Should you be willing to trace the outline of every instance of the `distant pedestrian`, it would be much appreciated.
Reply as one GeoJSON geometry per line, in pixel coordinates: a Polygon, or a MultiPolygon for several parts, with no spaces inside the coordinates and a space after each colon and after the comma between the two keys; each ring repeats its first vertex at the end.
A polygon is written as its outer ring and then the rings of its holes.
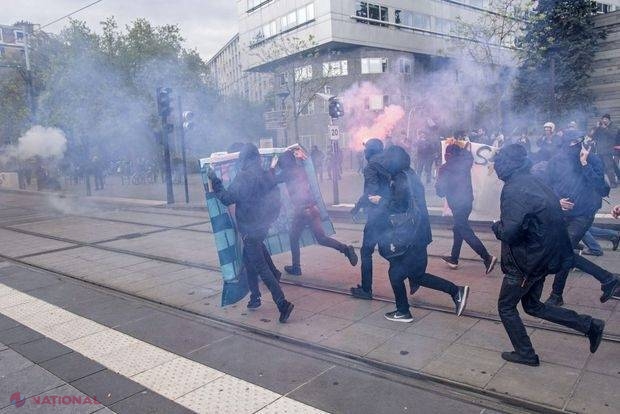
{"type": "Polygon", "coordinates": [[[239,154],[239,171],[226,190],[222,183],[213,170],[209,171],[208,178],[211,180],[216,197],[225,205],[235,204],[235,216],[238,230],[243,242],[243,261],[246,268],[249,286],[251,294],[247,307],[253,309],[261,306],[260,293],[258,289],[258,275],[270,291],[280,313],[279,321],[283,323],[287,321],[294,307],[292,303],[287,301],[278,281],[268,262],[268,254],[264,245],[264,241],[268,233],[269,228],[278,215],[280,208],[280,198],[279,189],[271,172],[263,170],[258,149],[255,144],[244,144],[239,154]]]}
{"type": "Polygon", "coordinates": [[[531,163],[524,148],[517,144],[511,144],[499,151],[495,158],[495,170],[499,178],[505,182],[501,195],[500,206],[501,213],[499,221],[494,223],[492,227],[496,236],[501,242],[501,264],[504,277],[498,300],[499,315],[515,351],[502,352],[501,356],[506,361],[538,367],[540,362],[517,310],[519,301],[527,314],[571,328],[588,336],[590,343],[590,352],[594,353],[601,343],[605,322],[580,313],[540,302],[546,276],[572,264],[574,255],[557,197],[549,187],[530,173],[531,163]]]}
{"type": "Polygon", "coordinates": [[[311,150],[311,154],[310,154],[317,177],[320,181],[323,181],[323,172],[325,160],[325,154],[315,145],[313,145],[311,150]]]}
{"type": "Polygon", "coordinates": [[[448,205],[452,212],[453,220],[453,242],[450,256],[443,256],[443,260],[451,269],[457,269],[463,240],[482,258],[485,268],[485,273],[489,274],[493,269],[497,261],[496,257],[491,255],[473,231],[469,223],[469,217],[472,211],[474,198],[471,177],[471,169],[473,165],[473,157],[469,150],[461,148],[457,143],[446,146],[445,155],[446,163],[439,167],[436,188],[436,192],[439,197],[446,197],[448,205]]]}
{"type": "Polygon", "coordinates": [[[597,144],[597,152],[603,161],[604,165],[605,175],[607,176],[611,188],[616,188],[619,177],[617,177],[617,170],[618,168],[614,160],[615,146],[620,144],[618,141],[619,137],[619,130],[611,120],[610,114],[604,114],[598,124],[598,125],[593,134],[593,137],[597,144]]]}

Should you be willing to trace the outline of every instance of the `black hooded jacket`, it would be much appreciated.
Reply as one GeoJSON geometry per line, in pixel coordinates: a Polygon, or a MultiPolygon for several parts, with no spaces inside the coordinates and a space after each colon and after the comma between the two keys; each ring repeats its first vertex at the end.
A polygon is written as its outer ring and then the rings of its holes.
{"type": "Polygon", "coordinates": [[[572,248],[557,196],[544,182],[530,173],[531,163],[524,148],[516,143],[503,148],[495,158],[495,167],[498,177],[505,182],[501,195],[500,202],[501,218],[492,227],[496,237],[501,241],[501,266],[504,273],[522,277],[526,279],[536,279],[558,271],[573,259],[572,248]]]}
{"type": "Polygon", "coordinates": [[[404,213],[410,210],[410,202],[414,201],[415,217],[415,230],[411,232],[408,245],[413,246],[425,247],[432,242],[432,236],[428,212],[426,204],[424,187],[418,176],[410,167],[410,157],[402,147],[394,145],[383,152],[380,162],[383,169],[389,173],[391,178],[390,193],[388,198],[382,198],[379,205],[390,214],[395,214],[404,213]]]}
{"type": "Polygon", "coordinates": [[[377,206],[368,202],[368,196],[373,195],[379,195],[384,198],[389,197],[390,191],[390,183],[391,179],[390,174],[384,166],[384,154],[382,151],[383,145],[368,145],[375,141],[382,142],[375,139],[368,142],[365,152],[365,156],[368,163],[363,171],[364,179],[364,193],[357,203],[366,209],[369,223],[376,222],[381,222],[385,220],[387,213],[382,206],[377,206]]]}
{"type": "Polygon", "coordinates": [[[223,185],[221,180],[213,174],[208,175],[213,185],[213,189],[217,198],[225,205],[236,204],[235,215],[239,232],[243,235],[259,235],[267,232],[273,221],[277,218],[280,208],[280,193],[272,173],[263,169],[261,165],[259,152],[256,146],[252,144],[245,144],[239,155],[239,171],[226,190],[223,185]]]}
{"type": "Polygon", "coordinates": [[[436,185],[436,192],[439,197],[446,197],[450,209],[455,210],[471,208],[473,201],[473,192],[471,176],[471,171],[473,164],[473,157],[469,151],[461,148],[457,145],[449,145],[446,151],[446,163],[439,167],[436,185]]]}

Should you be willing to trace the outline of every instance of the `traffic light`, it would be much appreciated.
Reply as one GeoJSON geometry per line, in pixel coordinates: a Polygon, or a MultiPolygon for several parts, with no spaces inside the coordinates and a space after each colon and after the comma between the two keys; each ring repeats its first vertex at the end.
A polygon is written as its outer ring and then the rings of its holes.
{"type": "Polygon", "coordinates": [[[342,104],[337,98],[333,97],[329,99],[329,114],[331,118],[339,118],[343,116],[344,114],[344,109],[342,104]]]}
{"type": "Polygon", "coordinates": [[[184,131],[190,130],[193,128],[194,124],[193,122],[194,114],[192,111],[184,111],[182,114],[182,126],[184,131]]]}
{"type": "Polygon", "coordinates": [[[171,111],[171,95],[172,91],[171,88],[157,88],[157,102],[158,112],[161,117],[165,119],[170,115],[171,111]]]}

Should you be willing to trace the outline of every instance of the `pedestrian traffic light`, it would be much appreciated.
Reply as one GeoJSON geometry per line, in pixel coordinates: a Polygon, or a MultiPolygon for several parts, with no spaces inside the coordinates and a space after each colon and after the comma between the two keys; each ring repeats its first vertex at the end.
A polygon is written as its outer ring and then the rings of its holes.
{"type": "Polygon", "coordinates": [[[344,109],[342,104],[337,98],[333,97],[329,99],[329,114],[331,118],[339,118],[343,116],[344,114],[344,109]]]}
{"type": "Polygon", "coordinates": [[[184,111],[182,114],[182,126],[185,131],[190,130],[193,128],[194,124],[193,122],[194,114],[192,111],[184,111]]]}
{"type": "Polygon", "coordinates": [[[171,88],[157,88],[157,105],[159,114],[162,118],[166,118],[170,115],[171,111],[171,95],[172,91],[171,88]]]}

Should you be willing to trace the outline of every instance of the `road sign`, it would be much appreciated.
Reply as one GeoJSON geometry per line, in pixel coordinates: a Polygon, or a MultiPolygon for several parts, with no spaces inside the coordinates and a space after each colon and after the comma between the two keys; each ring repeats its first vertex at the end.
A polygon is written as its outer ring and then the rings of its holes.
{"type": "Polygon", "coordinates": [[[329,125],[329,133],[330,139],[336,141],[340,138],[340,134],[339,127],[335,125],[329,125]]]}

